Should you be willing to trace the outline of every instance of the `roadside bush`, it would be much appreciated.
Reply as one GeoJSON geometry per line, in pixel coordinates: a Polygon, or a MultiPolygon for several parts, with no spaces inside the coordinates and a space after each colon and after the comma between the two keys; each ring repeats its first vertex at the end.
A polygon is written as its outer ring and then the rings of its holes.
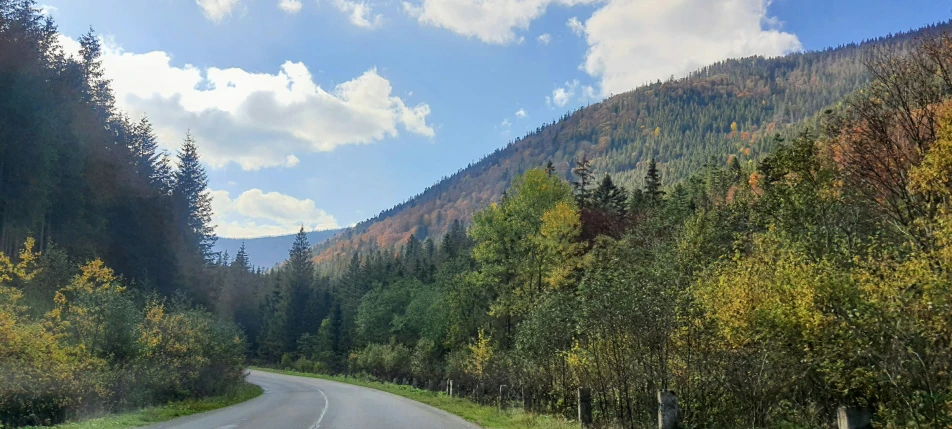
{"type": "MultiPolygon", "coordinates": [[[[40,316],[31,314],[24,292],[34,286],[34,277],[44,269],[38,254],[33,251],[33,240],[27,240],[16,264],[0,253],[0,426],[49,425],[89,413],[120,410],[184,398],[222,394],[243,380],[245,338],[234,324],[222,322],[206,311],[193,308],[181,299],[168,303],[165,299],[151,298],[140,304],[99,259],[83,265],[69,283],[60,286],[49,300],[47,314],[40,316]]],[[[29,300],[39,299],[35,290],[29,300]]],[[[51,276],[44,276],[42,282],[49,282],[51,276]]]]}

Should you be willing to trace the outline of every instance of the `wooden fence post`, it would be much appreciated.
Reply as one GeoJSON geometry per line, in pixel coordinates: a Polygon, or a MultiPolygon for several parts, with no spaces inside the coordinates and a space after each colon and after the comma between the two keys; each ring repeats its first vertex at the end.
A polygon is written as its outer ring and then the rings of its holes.
{"type": "Polygon", "coordinates": [[[507,386],[505,385],[500,385],[499,388],[499,397],[498,408],[501,410],[505,409],[505,407],[504,392],[507,386]]]}
{"type": "Polygon", "coordinates": [[[578,390],[578,417],[579,421],[583,427],[590,427],[592,422],[591,392],[589,388],[579,387],[578,390]]]}
{"type": "Polygon", "coordinates": [[[863,407],[850,407],[840,406],[837,411],[837,421],[838,429],[872,429],[872,409],[863,407]]]}
{"type": "Polygon", "coordinates": [[[523,406],[524,411],[528,413],[532,411],[532,393],[531,389],[527,390],[525,387],[522,388],[523,406]]]}

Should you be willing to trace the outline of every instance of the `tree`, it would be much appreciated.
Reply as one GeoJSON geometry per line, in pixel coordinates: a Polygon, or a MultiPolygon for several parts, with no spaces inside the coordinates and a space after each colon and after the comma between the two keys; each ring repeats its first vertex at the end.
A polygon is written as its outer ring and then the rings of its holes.
{"type": "Polygon", "coordinates": [[[589,206],[591,198],[591,186],[594,174],[591,169],[591,162],[584,153],[581,159],[577,160],[572,172],[578,179],[572,183],[578,207],[585,208],[589,206]]]}
{"type": "Polygon", "coordinates": [[[212,254],[212,248],[217,238],[214,233],[214,227],[210,225],[212,216],[211,197],[208,187],[208,179],[204,168],[201,164],[195,141],[188,132],[178,155],[178,169],[175,173],[174,178],[173,196],[177,205],[179,223],[184,231],[186,243],[189,249],[196,252],[203,257],[206,262],[211,262],[212,254]]]}
{"type": "Polygon", "coordinates": [[[654,205],[661,201],[661,199],[664,193],[661,189],[661,181],[656,162],[653,158],[649,163],[647,172],[644,181],[644,194],[650,204],[654,205]]]}
{"type": "Polygon", "coordinates": [[[285,309],[286,314],[285,337],[285,351],[292,351],[302,335],[307,332],[311,321],[308,320],[307,308],[313,293],[314,267],[310,245],[306,233],[302,225],[289,252],[289,257],[286,268],[286,293],[287,301],[285,309]]]}
{"type": "Polygon", "coordinates": [[[601,182],[594,192],[592,196],[594,207],[605,212],[615,215],[623,215],[626,211],[627,207],[627,197],[625,191],[614,184],[610,175],[606,174],[601,182]]]}

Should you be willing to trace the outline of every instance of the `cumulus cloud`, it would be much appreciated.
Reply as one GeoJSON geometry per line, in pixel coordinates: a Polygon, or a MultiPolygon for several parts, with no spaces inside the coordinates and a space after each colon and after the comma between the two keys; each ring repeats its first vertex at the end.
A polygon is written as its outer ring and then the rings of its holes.
{"type": "Polygon", "coordinates": [[[54,6],[50,5],[41,4],[36,6],[39,10],[40,13],[45,16],[50,16],[58,12],[58,8],[54,6]]]}
{"type": "Polygon", "coordinates": [[[197,5],[201,8],[206,18],[214,22],[220,22],[225,18],[231,15],[234,8],[239,4],[240,0],[195,0],[197,5]]]}
{"type": "Polygon", "coordinates": [[[294,14],[298,13],[302,9],[303,5],[301,0],[279,0],[278,7],[285,12],[289,14],[294,14]]]}
{"type": "Polygon", "coordinates": [[[420,23],[443,28],[463,36],[476,38],[486,43],[497,44],[506,44],[518,41],[515,31],[527,29],[531,21],[542,15],[549,6],[554,4],[568,6],[593,3],[600,0],[423,0],[418,4],[403,1],[403,8],[410,15],[418,19],[420,23]]]}
{"type": "Polygon", "coordinates": [[[618,93],[630,90],[642,84],[671,76],[682,76],[701,67],[726,58],[756,55],[775,56],[802,49],[797,36],[777,29],[778,21],[767,13],[770,0],[691,0],[669,1],[641,0],[612,0],[594,13],[583,25],[589,48],[582,68],[590,75],[600,80],[602,94],[618,93]]]}
{"type": "Polygon", "coordinates": [[[578,79],[574,79],[563,86],[555,89],[551,96],[546,96],[546,104],[550,107],[563,107],[574,99],[579,102],[592,101],[597,97],[594,88],[589,85],[581,85],[578,79]]]}
{"type": "Polygon", "coordinates": [[[551,39],[551,35],[547,33],[543,33],[537,37],[538,42],[544,45],[548,45],[550,43],[551,39]]]}
{"type": "Polygon", "coordinates": [[[527,116],[527,112],[522,108],[519,109],[519,110],[515,112],[515,116],[518,118],[524,118],[527,116]]]}
{"type": "Polygon", "coordinates": [[[316,207],[312,199],[299,199],[276,192],[264,192],[259,189],[251,189],[242,193],[236,198],[232,199],[228,191],[222,190],[211,191],[213,213],[213,222],[216,226],[216,234],[223,237],[234,238],[246,238],[295,233],[302,226],[308,231],[338,228],[339,226],[333,216],[316,207]]]}
{"type": "MultiPolygon", "coordinates": [[[[170,55],[160,51],[138,54],[124,51],[110,42],[104,44],[103,66],[115,92],[118,107],[135,118],[147,114],[154,126],[161,146],[174,150],[179,146],[186,130],[190,130],[199,143],[204,160],[214,168],[237,162],[245,171],[269,167],[293,167],[299,163],[298,154],[320,151],[329,151],[341,145],[371,143],[398,136],[398,126],[410,133],[430,137],[435,131],[426,122],[431,109],[424,103],[410,106],[393,94],[391,83],[372,69],[327,91],[315,84],[307,67],[301,63],[287,61],[274,73],[251,73],[238,68],[221,69],[213,67],[203,70],[191,65],[172,67],[170,55]]],[[[78,43],[66,37],[59,37],[66,53],[78,52],[78,43]]]]}
{"type": "Polygon", "coordinates": [[[373,14],[372,6],[363,1],[334,0],[333,5],[340,11],[349,15],[350,22],[354,25],[365,28],[377,28],[382,22],[382,14],[373,14]]]}

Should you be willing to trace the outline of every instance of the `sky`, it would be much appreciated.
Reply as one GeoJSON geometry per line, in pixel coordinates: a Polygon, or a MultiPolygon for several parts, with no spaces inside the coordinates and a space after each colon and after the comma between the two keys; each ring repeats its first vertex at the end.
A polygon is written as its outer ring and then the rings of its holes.
{"type": "Polygon", "coordinates": [[[303,225],[308,230],[347,227],[394,206],[496,149],[571,110],[660,79],[682,76],[700,67],[726,58],[756,55],[774,56],[801,50],[815,50],[907,30],[952,18],[952,4],[945,0],[116,0],[38,0],[38,6],[57,23],[65,53],[78,51],[76,40],[92,27],[105,46],[104,64],[120,109],[135,119],[148,116],[164,149],[174,154],[188,131],[197,140],[208,174],[218,236],[241,238],[294,233],[303,225]]]}

